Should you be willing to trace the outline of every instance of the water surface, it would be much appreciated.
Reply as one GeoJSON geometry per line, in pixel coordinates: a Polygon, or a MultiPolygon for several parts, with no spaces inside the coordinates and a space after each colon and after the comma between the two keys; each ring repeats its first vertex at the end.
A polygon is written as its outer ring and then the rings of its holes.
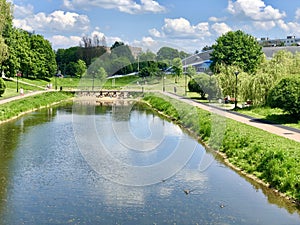
{"type": "MultiPolygon", "coordinates": [[[[7,224],[250,224],[300,224],[299,210],[256,184],[251,183],[245,178],[223,165],[220,161],[213,159],[211,154],[205,150],[203,146],[175,125],[144,109],[131,109],[128,115],[116,112],[124,112],[124,106],[98,106],[94,112],[89,106],[82,105],[75,111],[71,104],[35,112],[0,126],[0,224],[7,224]],[[107,158],[102,159],[98,156],[91,162],[86,150],[81,149],[83,141],[78,140],[78,127],[73,123],[81,121],[94,121],[96,132],[103,149],[109,152],[108,156],[122,163],[118,165],[105,163],[107,158]],[[169,160],[172,154],[177,165],[171,165],[167,163],[165,167],[158,167],[169,160]],[[153,174],[143,174],[149,167],[153,168],[153,174]],[[154,150],[151,140],[160,141],[154,150]],[[135,144],[138,148],[131,146],[133,138],[129,136],[134,136],[135,144]],[[134,172],[132,166],[142,169],[134,172]],[[187,196],[183,190],[192,190],[187,196]],[[146,145],[140,147],[142,139],[146,145]],[[130,130],[122,136],[125,129],[130,130]],[[185,165],[179,165],[186,161],[185,165]]],[[[83,131],[85,126],[81,124],[83,131]]]]}

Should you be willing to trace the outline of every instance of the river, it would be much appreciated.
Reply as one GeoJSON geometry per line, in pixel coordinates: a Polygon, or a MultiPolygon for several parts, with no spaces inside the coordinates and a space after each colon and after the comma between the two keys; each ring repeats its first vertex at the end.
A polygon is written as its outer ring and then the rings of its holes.
{"type": "Polygon", "coordinates": [[[9,122],[0,125],[0,224],[147,224],[247,224],[251,225],[266,224],[300,224],[300,210],[258,184],[252,182],[226,166],[196,140],[175,124],[140,106],[132,107],[125,104],[114,106],[107,104],[100,106],[76,103],[75,105],[67,104],[34,112],[9,122]]]}

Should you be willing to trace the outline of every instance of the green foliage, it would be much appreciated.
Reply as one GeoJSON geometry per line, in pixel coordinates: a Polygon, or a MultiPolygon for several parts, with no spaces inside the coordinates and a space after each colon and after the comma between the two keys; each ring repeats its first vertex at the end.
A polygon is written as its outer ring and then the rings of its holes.
{"type": "Polygon", "coordinates": [[[175,49],[168,47],[162,47],[162,49],[161,47],[157,53],[157,60],[162,61],[166,60],[170,63],[169,64],[171,63],[173,59],[178,58],[180,58],[180,54],[177,49],[175,49]]]}
{"type": "Polygon", "coordinates": [[[3,79],[1,77],[0,80],[0,96],[1,98],[2,94],[4,94],[6,87],[6,85],[3,79]]]}
{"type": "Polygon", "coordinates": [[[262,60],[263,55],[262,48],[258,43],[255,38],[239,30],[237,31],[231,31],[221,36],[217,39],[217,43],[212,46],[213,51],[211,54],[211,58],[212,62],[211,67],[212,71],[218,72],[219,71],[218,67],[221,65],[232,66],[236,66],[244,71],[249,73],[253,73],[256,71],[262,60]]]}
{"type": "Polygon", "coordinates": [[[212,75],[204,74],[206,73],[203,73],[196,75],[193,79],[192,78],[188,84],[188,87],[191,92],[195,92],[199,93],[202,99],[205,99],[205,96],[208,95],[208,99],[212,99],[218,96],[220,92],[218,86],[216,76],[212,75]]]}
{"type": "Polygon", "coordinates": [[[295,76],[297,77],[288,77],[283,79],[271,90],[269,94],[268,103],[271,107],[276,108],[276,107],[281,109],[290,114],[293,114],[299,116],[300,114],[300,76],[295,76]]]}
{"type": "Polygon", "coordinates": [[[205,98],[205,94],[206,94],[200,86],[198,82],[194,79],[191,79],[188,83],[188,88],[190,92],[195,92],[199,94],[200,94],[202,100],[203,99],[205,98]]]}
{"type": "Polygon", "coordinates": [[[187,71],[185,71],[187,76],[193,78],[191,77],[195,77],[197,73],[196,68],[192,66],[188,66],[186,70],[187,71]]]}
{"type": "Polygon", "coordinates": [[[51,77],[57,72],[57,67],[55,59],[55,55],[52,49],[50,42],[40,35],[32,34],[20,29],[12,28],[7,31],[5,37],[5,41],[9,48],[9,58],[3,62],[2,66],[6,75],[10,76],[14,76],[20,71],[23,75],[27,77],[31,76],[40,78],[51,77]]]}
{"type": "Polygon", "coordinates": [[[70,99],[73,95],[74,94],[63,92],[45,92],[45,93],[20,99],[20,100],[13,101],[3,104],[0,105],[0,121],[6,120],[13,117],[18,116],[22,113],[30,110],[35,109],[42,107],[48,106],[50,104],[64,100],[70,99]]]}
{"type": "Polygon", "coordinates": [[[0,63],[1,63],[8,58],[9,52],[9,50],[4,38],[3,39],[3,34],[9,29],[12,27],[12,14],[11,3],[6,1],[7,0],[0,0],[0,63]]]}
{"type": "Polygon", "coordinates": [[[150,95],[149,95],[145,97],[144,96],[144,100],[148,102],[151,106],[155,108],[161,112],[162,112],[168,116],[175,119],[179,119],[179,116],[177,111],[174,107],[170,102],[166,101],[162,98],[158,97],[154,97],[150,95]]]}
{"type": "Polygon", "coordinates": [[[183,73],[183,67],[181,59],[177,57],[178,58],[174,58],[172,61],[172,68],[174,72],[175,79],[175,83],[179,82],[178,81],[177,78],[178,80],[180,76],[181,77],[183,73]]]}

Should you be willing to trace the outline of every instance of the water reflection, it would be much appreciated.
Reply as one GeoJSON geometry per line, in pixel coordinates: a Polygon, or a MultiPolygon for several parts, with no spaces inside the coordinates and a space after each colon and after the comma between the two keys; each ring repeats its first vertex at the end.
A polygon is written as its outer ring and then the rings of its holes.
{"type": "MultiPolygon", "coordinates": [[[[214,160],[208,167],[202,159],[206,159],[210,163],[210,156],[201,145],[170,122],[161,120],[158,116],[142,109],[132,109],[126,121],[124,116],[114,119],[112,110],[122,110],[108,106],[92,109],[83,105],[78,105],[78,116],[92,116],[95,111],[97,115],[94,119],[98,134],[101,134],[102,141],[110,151],[111,155],[129,165],[146,166],[165,159],[169,156],[177,145],[178,137],[185,138],[189,145],[196,146],[188,163],[179,171],[173,175],[164,179],[162,167],[160,177],[154,185],[135,187],[118,184],[98,173],[93,168],[83,157],[75,142],[72,109],[71,105],[33,113],[20,119],[0,126],[1,141],[0,159],[1,193],[0,224],[157,224],[292,224],[299,224],[299,210],[285,202],[281,205],[280,200],[256,184],[252,184],[232,170],[226,167],[220,161],[214,160]],[[108,124],[113,120],[118,126],[124,123],[129,126],[133,135],[139,140],[153,137],[152,132],[158,129],[167,137],[158,148],[147,152],[133,151],[127,148],[131,143],[120,145],[119,140],[112,137],[114,130],[113,126],[108,124]],[[183,191],[187,189],[192,191],[187,196],[183,191]],[[101,132],[101,128],[105,128],[106,132],[101,132]],[[8,133],[10,137],[6,138],[8,133]]],[[[132,180],[127,171],[123,171],[126,179],[132,180]]]]}

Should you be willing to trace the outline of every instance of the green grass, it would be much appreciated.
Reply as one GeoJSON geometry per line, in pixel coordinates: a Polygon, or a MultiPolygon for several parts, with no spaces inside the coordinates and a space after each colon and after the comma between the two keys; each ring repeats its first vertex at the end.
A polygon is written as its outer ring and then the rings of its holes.
{"type": "Polygon", "coordinates": [[[20,99],[3,104],[0,105],[0,121],[6,120],[20,115],[21,113],[26,112],[30,110],[35,109],[46,106],[50,104],[64,100],[69,99],[73,96],[73,94],[64,92],[45,92],[45,93],[20,99]]]}
{"type": "Polygon", "coordinates": [[[158,94],[147,94],[144,100],[158,110],[161,108],[169,117],[175,115],[174,120],[193,131],[196,134],[211,147],[226,154],[230,162],[248,173],[256,176],[281,192],[300,201],[300,143],[270,133],[248,125],[246,125],[230,119],[221,118],[208,112],[173,99],[163,97],[158,94]],[[219,126],[226,124],[223,130],[219,126]],[[214,130],[214,127],[219,127],[219,129],[214,130]]]}
{"type": "Polygon", "coordinates": [[[247,108],[239,109],[238,112],[247,115],[257,118],[262,119],[273,122],[274,123],[280,124],[295,128],[300,129],[300,121],[298,117],[292,116],[286,113],[282,110],[278,108],[262,107],[251,107],[247,108]]]}
{"type": "MultiPolygon", "coordinates": [[[[20,95],[19,91],[18,93],[17,90],[17,83],[13,81],[9,81],[7,80],[5,81],[6,87],[4,94],[0,97],[0,99],[10,98],[11,97],[20,95]]],[[[19,83],[18,85],[20,90],[21,86],[24,90],[24,92],[25,94],[33,91],[40,90],[42,89],[40,88],[24,84],[19,83]]],[[[24,80],[26,79],[21,79],[24,80]]]]}

